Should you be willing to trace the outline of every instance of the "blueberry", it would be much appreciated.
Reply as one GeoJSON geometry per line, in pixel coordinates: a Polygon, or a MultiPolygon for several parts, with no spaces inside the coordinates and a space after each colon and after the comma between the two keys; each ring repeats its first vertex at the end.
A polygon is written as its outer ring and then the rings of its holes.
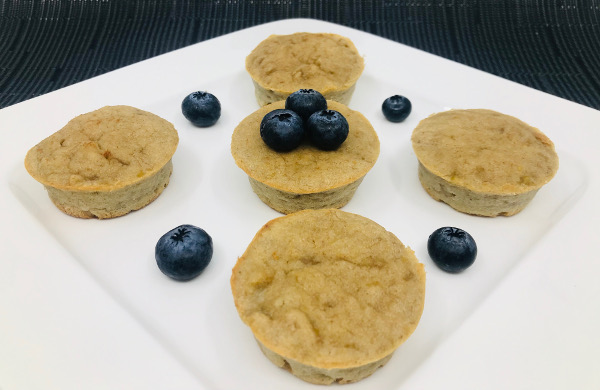
{"type": "Polygon", "coordinates": [[[321,110],[311,115],[307,123],[307,132],[312,143],[318,148],[324,150],[336,150],[346,139],[349,132],[349,126],[345,117],[337,111],[333,110],[321,110]]]}
{"type": "Polygon", "coordinates": [[[196,126],[201,127],[208,127],[214,125],[220,117],[221,113],[221,106],[219,100],[212,94],[207,92],[197,91],[199,92],[194,92],[185,97],[181,106],[183,115],[196,126]]]}
{"type": "Polygon", "coordinates": [[[300,116],[293,111],[286,109],[277,109],[270,112],[263,117],[260,126],[260,135],[264,142],[271,148],[279,152],[286,152],[294,149],[299,146],[303,139],[304,135],[304,125],[300,116]]]}
{"type": "Polygon", "coordinates": [[[382,105],[382,109],[383,113],[387,120],[394,122],[401,122],[405,120],[411,112],[412,108],[412,105],[409,99],[403,96],[399,95],[394,95],[386,99],[385,99],[382,105]]]}
{"type": "Polygon", "coordinates": [[[327,102],[321,93],[313,89],[301,89],[287,96],[285,104],[285,108],[294,111],[306,122],[311,115],[315,112],[327,109],[327,102]]]}
{"type": "Polygon", "coordinates": [[[202,229],[192,225],[181,225],[164,234],[158,241],[155,248],[155,259],[160,270],[166,275],[176,280],[183,281],[192,279],[199,275],[207,266],[211,260],[213,252],[213,246],[211,237],[202,229]]]}
{"type": "Polygon", "coordinates": [[[434,231],[429,237],[427,244],[428,252],[431,258],[438,267],[447,272],[454,273],[462,272],[473,264],[477,255],[477,247],[475,242],[471,235],[465,231],[461,229],[453,227],[443,227],[434,231]]]}

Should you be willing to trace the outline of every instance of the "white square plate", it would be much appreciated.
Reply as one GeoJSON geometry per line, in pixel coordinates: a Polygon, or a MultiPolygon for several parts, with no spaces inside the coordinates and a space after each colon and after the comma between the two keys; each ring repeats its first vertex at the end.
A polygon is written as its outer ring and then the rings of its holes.
{"type": "Polygon", "coordinates": [[[229,288],[231,269],[262,224],[280,215],[266,206],[253,194],[245,174],[237,168],[229,152],[231,133],[239,121],[258,108],[250,78],[244,70],[244,57],[267,35],[305,31],[338,33],[350,37],[365,58],[365,71],[358,83],[350,107],[363,113],[372,122],[381,140],[381,157],[344,210],[372,218],[414,249],[427,271],[427,293],[425,310],[419,328],[386,365],[369,378],[348,387],[359,389],[449,388],[591,388],[599,384],[600,323],[598,242],[592,234],[598,230],[598,176],[599,112],[363,32],[320,21],[296,19],[265,24],[181,49],[22,103],[0,111],[2,150],[0,201],[4,213],[0,234],[3,254],[0,265],[0,389],[77,388],[303,389],[314,387],[275,367],[262,356],[248,328],[238,319],[229,288]],[[53,206],[41,185],[29,177],[22,164],[27,149],[63,126],[70,118],[106,105],[126,104],[151,111],[174,123],[181,136],[170,184],[160,198],[141,210],[113,220],[80,220],[61,213],[53,206]],[[541,129],[554,141],[561,161],[558,173],[522,213],[512,217],[482,218],[461,214],[431,199],[418,184],[416,159],[410,144],[411,131],[424,116],[450,108],[489,108],[513,115],[541,129]],[[157,270],[153,249],[160,235],[185,222],[199,226],[211,233],[215,248],[212,262],[201,276],[187,283],[174,282],[157,270]],[[427,237],[440,226],[461,226],[473,235],[480,249],[475,265],[460,275],[447,274],[434,267],[426,251],[427,237]],[[180,104],[187,93],[204,89],[219,97],[224,112],[215,127],[196,129],[181,115],[180,104]],[[404,94],[413,102],[413,111],[406,121],[397,125],[384,120],[380,103],[392,94],[404,94]]]}

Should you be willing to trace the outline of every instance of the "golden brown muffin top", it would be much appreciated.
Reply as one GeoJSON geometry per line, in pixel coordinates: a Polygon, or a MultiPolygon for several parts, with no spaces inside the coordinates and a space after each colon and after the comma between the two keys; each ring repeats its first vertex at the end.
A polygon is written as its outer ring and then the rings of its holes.
{"type": "Polygon", "coordinates": [[[364,61],[351,41],[347,38],[336,34],[326,33],[309,33],[304,32],[287,35],[272,35],[260,43],[246,58],[246,68],[252,78],[263,88],[285,93],[291,93],[301,88],[312,88],[324,94],[333,91],[349,89],[358,79],[364,68],[364,61]]]}
{"type": "Polygon", "coordinates": [[[154,114],[130,106],[107,106],[78,116],[68,122],[64,127],[29,150],[25,159],[25,167],[35,179],[45,185],[65,190],[92,191],[117,189],[145,179],[158,171],[170,160],[176,149],[179,135],[171,123],[154,114]]]}
{"type": "Polygon", "coordinates": [[[413,132],[412,137],[413,148],[420,163],[432,173],[456,185],[463,186],[472,191],[499,194],[513,194],[522,193],[537,189],[551,180],[558,168],[558,158],[552,141],[539,130],[514,117],[486,109],[473,109],[461,110],[455,109],[434,114],[420,122],[413,132]]]}
{"type": "Polygon", "coordinates": [[[283,191],[305,194],[319,192],[340,187],[352,183],[365,175],[374,165],[378,157],[380,149],[379,140],[371,124],[361,113],[352,110],[340,103],[327,100],[328,108],[340,112],[349,123],[349,133],[347,138],[339,148],[333,151],[323,151],[306,142],[290,152],[277,152],[266,145],[260,135],[260,124],[264,116],[272,110],[285,108],[285,101],[280,101],[262,107],[241,121],[232,134],[231,151],[237,165],[251,177],[260,182],[283,191]]]}
{"type": "Polygon", "coordinates": [[[306,210],[271,220],[256,235],[233,269],[231,283],[235,304],[241,318],[252,330],[256,338],[273,352],[301,363],[321,368],[350,368],[376,361],[390,354],[411,335],[417,326],[423,310],[425,291],[425,274],[423,265],[419,263],[411,249],[405,246],[391,233],[367,218],[336,209],[306,210]]]}

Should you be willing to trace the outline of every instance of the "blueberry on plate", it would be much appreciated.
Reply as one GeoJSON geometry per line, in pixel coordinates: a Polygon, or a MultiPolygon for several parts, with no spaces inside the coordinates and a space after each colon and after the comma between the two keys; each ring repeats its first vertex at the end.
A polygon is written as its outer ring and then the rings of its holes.
{"type": "Polygon", "coordinates": [[[286,109],[275,109],[264,116],[260,125],[260,135],[264,142],[271,148],[279,152],[285,152],[293,150],[300,145],[304,137],[304,125],[300,116],[294,111],[286,109]]]}
{"type": "Polygon", "coordinates": [[[394,95],[386,99],[385,99],[382,105],[382,111],[387,120],[394,122],[401,122],[405,120],[411,112],[412,108],[412,105],[409,99],[403,96],[399,95],[394,95]]]}
{"type": "Polygon", "coordinates": [[[428,252],[431,258],[438,267],[447,272],[454,273],[462,272],[473,264],[477,255],[477,246],[472,236],[464,230],[454,227],[443,227],[434,231],[429,237],[427,244],[428,252]]]}
{"type": "Polygon", "coordinates": [[[200,91],[194,92],[185,97],[181,106],[183,115],[196,126],[201,127],[208,127],[214,125],[221,116],[221,106],[219,100],[212,94],[207,92],[200,91]]]}
{"type": "Polygon", "coordinates": [[[301,89],[289,95],[286,99],[285,108],[295,112],[306,122],[311,115],[315,112],[327,109],[327,102],[321,93],[313,89],[301,89]]]}
{"type": "Polygon", "coordinates": [[[185,281],[192,279],[199,275],[207,266],[211,260],[213,252],[213,245],[211,237],[202,229],[195,226],[186,224],[176,227],[162,236],[158,241],[155,248],[155,259],[160,270],[166,275],[176,280],[185,281]]]}
{"type": "Polygon", "coordinates": [[[312,143],[318,148],[324,150],[335,150],[345,141],[349,133],[349,125],[345,117],[337,111],[328,109],[316,112],[311,115],[306,125],[309,138],[312,143]]]}

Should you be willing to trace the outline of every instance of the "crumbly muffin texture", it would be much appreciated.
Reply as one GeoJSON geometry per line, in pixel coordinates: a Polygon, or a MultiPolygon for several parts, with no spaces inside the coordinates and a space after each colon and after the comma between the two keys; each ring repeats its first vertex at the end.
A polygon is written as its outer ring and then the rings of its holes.
{"type": "Polygon", "coordinates": [[[270,352],[266,355],[278,365],[285,366],[302,379],[317,383],[348,382],[358,380],[372,372],[387,361],[396,348],[408,338],[416,328],[423,310],[425,289],[425,275],[423,265],[419,263],[411,249],[405,246],[391,233],[365,217],[335,209],[302,211],[272,220],[260,230],[233,269],[231,284],[236,306],[242,320],[249,325],[260,344],[270,352]]]}
{"type": "Polygon", "coordinates": [[[257,98],[261,105],[284,99],[289,94],[301,88],[311,88],[319,91],[328,99],[339,101],[347,104],[354,89],[355,84],[364,69],[364,61],[351,41],[347,38],[336,34],[326,33],[307,33],[303,32],[287,35],[272,35],[260,43],[246,58],[246,68],[255,83],[257,98]]]}
{"type": "Polygon", "coordinates": [[[412,145],[419,162],[419,177],[423,186],[431,196],[448,204],[458,210],[466,213],[486,216],[513,215],[522,210],[531,200],[539,189],[553,178],[558,169],[558,158],[552,141],[539,130],[514,117],[490,110],[482,109],[451,110],[435,114],[421,121],[412,133],[412,145]]]}
{"type": "Polygon", "coordinates": [[[25,166],[31,176],[44,185],[48,190],[50,197],[59,208],[69,214],[85,218],[94,217],[105,218],[117,216],[144,206],[156,198],[168,183],[172,169],[171,158],[178,144],[178,134],[171,123],[151,113],[129,106],[107,106],[92,112],[81,115],[71,120],[61,129],[30,149],[25,158],[25,166]]]}

